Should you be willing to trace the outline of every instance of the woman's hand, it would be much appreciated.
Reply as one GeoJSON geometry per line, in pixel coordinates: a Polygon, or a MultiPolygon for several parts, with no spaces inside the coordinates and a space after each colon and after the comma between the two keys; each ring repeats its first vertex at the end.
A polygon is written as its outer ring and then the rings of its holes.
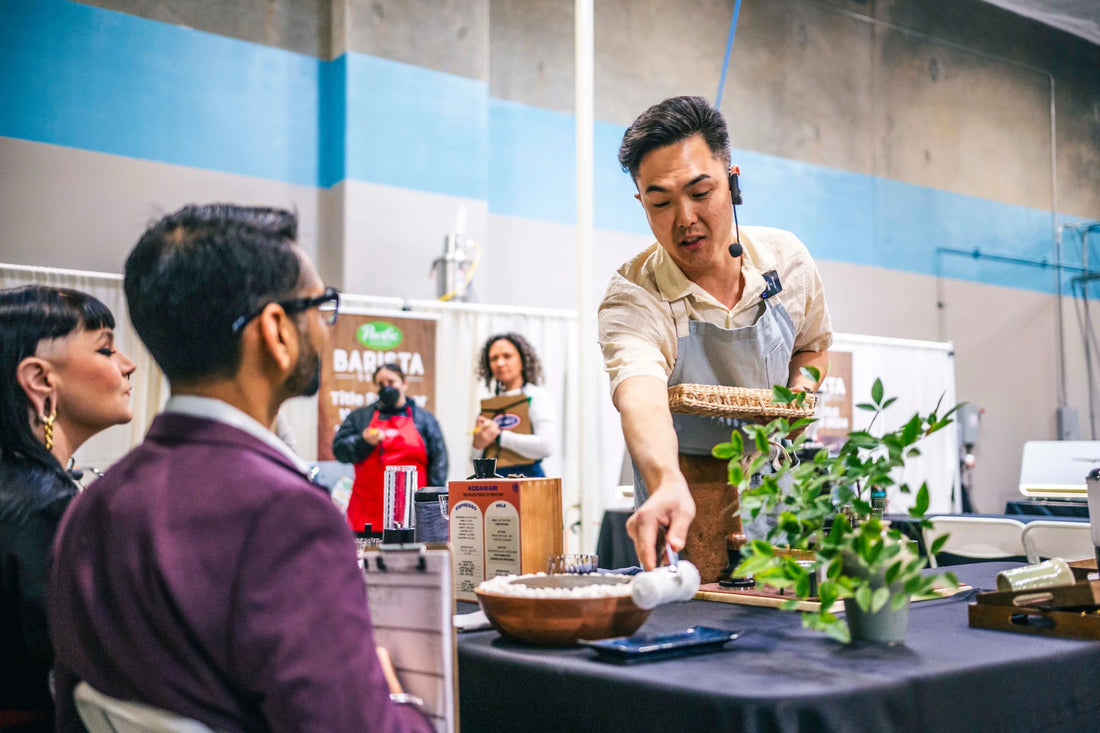
{"type": "Polygon", "coordinates": [[[479,415],[477,419],[473,441],[473,448],[483,450],[488,446],[496,441],[501,432],[499,425],[494,421],[483,416],[479,415]]]}
{"type": "Polygon", "coordinates": [[[383,432],[376,428],[369,426],[363,430],[362,435],[363,438],[370,446],[375,447],[380,443],[383,437],[383,432]]]}

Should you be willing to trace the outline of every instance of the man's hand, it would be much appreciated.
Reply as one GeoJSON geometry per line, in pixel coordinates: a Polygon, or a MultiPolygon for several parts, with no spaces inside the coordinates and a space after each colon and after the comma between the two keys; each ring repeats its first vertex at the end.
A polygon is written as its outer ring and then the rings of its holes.
{"type": "Polygon", "coordinates": [[[483,450],[495,441],[501,432],[499,425],[493,420],[480,415],[477,419],[473,441],[473,448],[483,450]]]}
{"type": "Polygon", "coordinates": [[[383,437],[383,433],[380,429],[368,426],[361,434],[365,442],[375,448],[381,441],[383,437]]]}
{"type": "Polygon", "coordinates": [[[634,541],[637,555],[644,570],[653,570],[657,563],[656,547],[659,528],[665,528],[667,541],[674,551],[681,552],[686,542],[686,534],[695,516],[695,504],[687,485],[681,476],[678,482],[671,482],[659,487],[627,521],[626,525],[628,533],[634,541]]]}

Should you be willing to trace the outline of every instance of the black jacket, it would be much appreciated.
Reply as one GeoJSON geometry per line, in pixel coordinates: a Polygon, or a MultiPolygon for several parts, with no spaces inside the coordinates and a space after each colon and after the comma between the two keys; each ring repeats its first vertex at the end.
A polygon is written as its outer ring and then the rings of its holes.
{"type": "Polygon", "coordinates": [[[77,492],[76,484],[57,466],[55,470],[0,454],[0,709],[52,710],[52,701],[47,684],[47,676],[53,661],[53,649],[47,632],[46,617],[46,597],[50,563],[50,548],[63,512],[77,492]]]}
{"type": "Polygon", "coordinates": [[[407,407],[411,407],[414,425],[426,445],[428,471],[427,486],[447,486],[448,454],[440,427],[433,415],[425,409],[419,407],[411,400],[407,400],[406,406],[392,411],[384,409],[378,402],[352,411],[345,420],[334,437],[332,451],[337,461],[355,464],[364,460],[376,449],[362,438],[362,432],[371,422],[376,412],[380,414],[380,419],[385,420],[394,415],[404,415],[407,407]]]}

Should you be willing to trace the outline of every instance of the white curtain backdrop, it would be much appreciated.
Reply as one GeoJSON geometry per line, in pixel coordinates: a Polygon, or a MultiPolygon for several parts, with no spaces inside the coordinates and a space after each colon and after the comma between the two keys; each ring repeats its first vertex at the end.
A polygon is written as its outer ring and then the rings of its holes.
{"type": "MultiPolygon", "coordinates": [[[[594,551],[604,509],[629,507],[615,492],[622,479],[625,451],[618,415],[611,403],[606,373],[579,375],[579,333],[576,311],[398,299],[346,294],[341,299],[345,308],[371,312],[404,311],[437,318],[437,415],[450,453],[450,480],[462,479],[471,473],[469,432],[478,413],[480,399],[490,393],[475,378],[476,360],[486,339],[497,332],[517,331],[530,340],[544,368],[544,383],[557,406],[559,431],[554,456],[543,462],[548,476],[561,476],[567,551],[594,551]],[[581,440],[596,445],[593,471],[583,473],[579,462],[581,440]],[[581,377],[597,381],[595,405],[579,405],[581,377]],[[595,435],[581,435],[581,410],[596,411],[595,435]],[[598,486],[580,486],[582,475],[599,475],[598,486]]],[[[76,453],[77,464],[103,470],[139,442],[168,397],[168,384],[129,324],[120,275],[6,265],[0,264],[0,288],[36,283],[74,288],[94,295],[110,307],[117,320],[116,344],[137,363],[133,394],[134,420],[130,425],[114,427],[92,438],[76,453]]],[[[835,334],[834,350],[852,352],[853,403],[868,401],[874,379],[882,378],[888,395],[899,397],[875,428],[896,428],[916,411],[930,411],[941,398],[945,407],[955,404],[953,356],[951,344],[835,334]]],[[[921,444],[922,456],[909,464],[902,479],[916,487],[927,480],[932,497],[932,512],[960,512],[957,429],[954,424],[921,444]]],[[[294,429],[298,448],[305,460],[316,460],[317,408],[316,397],[292,399],[282,408],[294,429]]],[[[913,500],[896,492],[888,495],[889,511],[904,512],[913,500]]],[[[855,410],[853,429],[866,428],[871,413],[855,410]]]]}
{"type": "MultiPolygon", "coordinates": [[[[883,414],[872,430],[877,434],[900,427],[916,412],[929,413],[940,403],[940,416],[956,404],[953,344],[842,334],[835,334],[832,350],[852,352],[852,405],[869,401],[875,379],[882,379],[885,396],[898,398],[883,414]]],[[[907,496],[894,488],[887,492],[887,513],[906,513],[913,503],[916,490],[927,481],[931,498],[930,511],[937,513],[957,513],[962,511],[959,484],[959,444],[957,424],[953,423],[919,443],[921,456],[908,462],[903,472],[895,480],[909,484],[914,493],[907,496]]],[[[853,409],[853,430],[866,429],[874,414],[869,411],[853,409]]]]}

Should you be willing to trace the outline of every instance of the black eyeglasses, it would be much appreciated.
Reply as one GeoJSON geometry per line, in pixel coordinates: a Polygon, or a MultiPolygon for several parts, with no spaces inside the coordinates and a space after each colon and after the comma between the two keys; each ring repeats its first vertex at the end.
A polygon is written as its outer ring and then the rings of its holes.
{"type": "MultiPolygon", "coordinates": [[[[336,322],[339,310],[340,294],[335,288],[327,287],[322,295],[309,298],[292,299],[273,302],[281,306],[287,314],[298,313],[318,306],[324,316],[325,323],[331,326],[336,322]]],[[[253,313],[241,316],[233,322],[231,329],[234,334],[239,333],[248,323],[259,315],[268,304],[268,302],[256,309],[253,313]]]]}

